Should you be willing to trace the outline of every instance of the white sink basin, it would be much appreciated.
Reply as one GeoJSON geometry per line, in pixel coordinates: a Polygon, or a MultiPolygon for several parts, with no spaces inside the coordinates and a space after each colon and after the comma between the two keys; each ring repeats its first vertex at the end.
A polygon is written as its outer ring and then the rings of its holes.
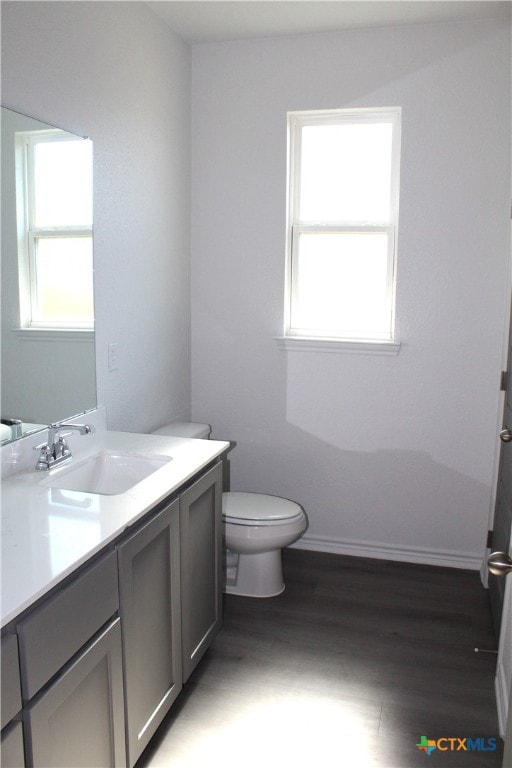
{"type": "Polygon", "coordinates": [[[166,456],[156,455],[143,455],[110,450],[104,450],[79,463],[64,468],[58,468],[51,473],[51,477],[42,483],[47,487],[105,495],[112,495],[124,493],[159,469],[167,465],[172,459],[166,456]]]}

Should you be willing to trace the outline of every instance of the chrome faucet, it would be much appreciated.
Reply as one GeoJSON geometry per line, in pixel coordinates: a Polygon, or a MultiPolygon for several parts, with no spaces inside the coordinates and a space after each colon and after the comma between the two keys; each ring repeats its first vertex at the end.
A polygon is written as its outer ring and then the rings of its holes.
{"type": "Polygon", "coordinates": [[[94,427],[86,424],[77,424],[55,423],[48,426],[48,441],[34,447],[34,450],[40,450],[39,457],[35,469],[38,470],[48,470],[72,458],[72,453],[65,439],[71,432],[60,433],[64,430],[78,431],[82,435],[90,434],[94,432],[94,427]]]}

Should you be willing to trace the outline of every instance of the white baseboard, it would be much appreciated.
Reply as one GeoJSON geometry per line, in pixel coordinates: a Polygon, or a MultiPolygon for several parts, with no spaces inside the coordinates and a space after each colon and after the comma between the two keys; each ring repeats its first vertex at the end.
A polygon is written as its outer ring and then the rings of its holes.
{"type": "Polygon", "coordinates": [[[418,548],[396,546],[375,542],[331,539],[310,537],[306,535],[293,545],[292,548],[316,551],[337,554],[431,565],[480,571],[482,560],[482,554],[418,548]]]}

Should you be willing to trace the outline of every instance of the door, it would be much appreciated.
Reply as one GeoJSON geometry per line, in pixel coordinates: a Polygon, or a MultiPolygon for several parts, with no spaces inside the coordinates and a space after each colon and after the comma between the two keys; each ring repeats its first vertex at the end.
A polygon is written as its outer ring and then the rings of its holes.
{"type": "MultiPolygon", "coordinates": [[[[500,735],[505,741],[503,768],[512,768],[512,630],[512,576],[508,575],[512,572],[512,558],[501,552],[494,552],[488,559],[488,566],[490,571],[505,584],[504,595],[495,683],[495,688],[500,735]]],[[[512,541],[509,552],[512,556],[512,541]]]]}
{"type": "MultiPolygon", "coordinates": [[[[509,346],[507,372],[506,376],[504,409],[502,429],[500,433],[501,444],[500,461],[492,539],[491,546],[493,552],[498,551],[505,553],[509,551],[512,516],[512,311],[511,314],[511,325],[508,342],[509,346]]],[[[502,609],[506,580],[495,575],[489,574],[489,592],[496,637],[499,637],[502,609]]]]}
{"type": "Polygon", "coordinates": [[[512,556],[512,307],[511,307],[508,356],[502,429],[500,433],[501,447],[492,540],[491,544],[493,552],[489,558],[489,592],[492,612],[496,635],[499,639],[499,646],[495,685],[500,734],[505,740],[503,768],[512,768],[512,576],[505,577],[512,569],[512,559],[506,556],[507,551],[512,556]]]}
{"type": "Polygon", "coordinates": [[[511,689],[509,700],[508,718],[507,723],[505,738],[505,746],[504,751],[502,768],[512,768],[512,687],[511,689]]]}

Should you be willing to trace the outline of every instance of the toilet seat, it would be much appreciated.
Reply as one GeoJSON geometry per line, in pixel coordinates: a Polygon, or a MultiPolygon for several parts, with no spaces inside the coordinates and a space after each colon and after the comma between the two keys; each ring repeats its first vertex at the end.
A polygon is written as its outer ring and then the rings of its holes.
{"type": "Polygon", "coordinates": [[[304,515],[302,508],[296,503],[284,498],[263,494],[236,492],[225,492],[223,496],[223,518],[225,522],[240,525],[248,525],[269,526],[292,522],[301,519],[304,515]]]}

